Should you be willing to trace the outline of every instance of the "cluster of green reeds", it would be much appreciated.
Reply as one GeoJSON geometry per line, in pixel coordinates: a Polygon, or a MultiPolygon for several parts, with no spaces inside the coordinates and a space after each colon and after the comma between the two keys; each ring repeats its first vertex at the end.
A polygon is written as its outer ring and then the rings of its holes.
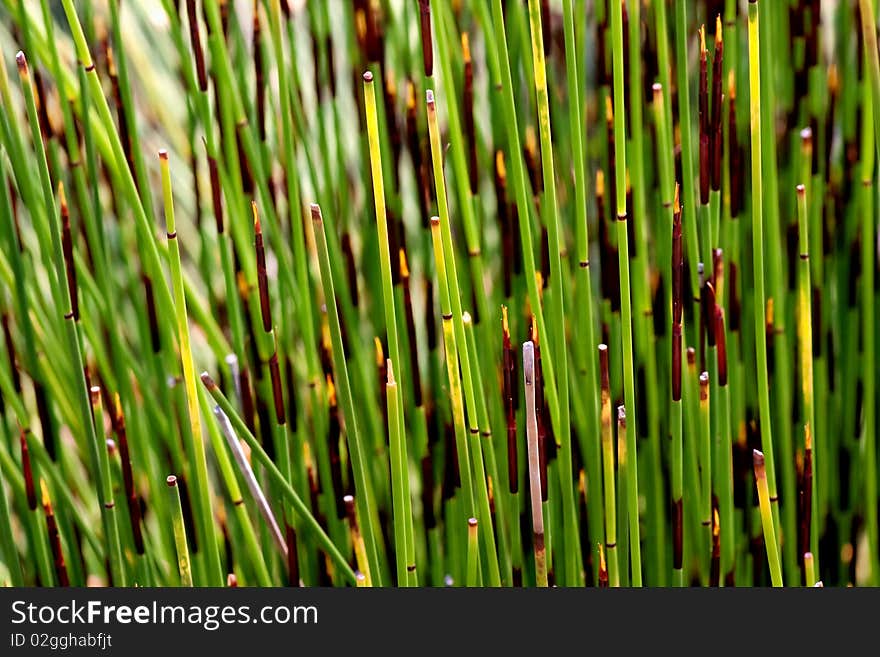
{"type": "Polygon", "coordinates": [[[0,0],[0,319],[0,582],[16,585],[710,586],[880,584],[876,436],[877,146],[880,141],[880,87],[875,0],[336,0],[306,3],[289,0],[0,0]]]}

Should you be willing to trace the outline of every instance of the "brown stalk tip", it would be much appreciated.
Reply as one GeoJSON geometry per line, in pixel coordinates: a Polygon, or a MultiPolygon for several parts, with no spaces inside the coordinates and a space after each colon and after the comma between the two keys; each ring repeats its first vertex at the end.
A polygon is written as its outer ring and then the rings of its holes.
{"type": "Polygon", "coordinates": [[[695,348],[689,346],[686,351],[687,362],[689,366],[695,365],[696,360],[696,355],[695,348]]]}
{"type": "Polygon", "coordinates": [[[709,280],[705,283],[707,291],[709,306],[710,308],[714,308],[716,304],[716,293],[714,285],[709,280]]]}
{"type": "Polygon", "coordinates": [[[402,279],[406,280],[410,278],[410,272],[407,258],[405,249],[401,246],[399,249],[399,269],[400,275],[402,279]]]}
{"type": "Polygon", "coordinates": [[[47,515],[53,515],[53,510],[48,490],[45,481],[41,477],[40,481],[41,497],[41,502],[44,509],[47,515]]]}
{"type": "Polygon", "coordinates": [[[717,348],[718,374],[718,381],[720,386],[726,386],[728,382],[728,364],[725,333],[724,328],[724,311],[722,307],[716,304],[714,311],[714,317],[717,348]]]}
{"type": "Polygon", "coordinates": [[[354,497],[350,494],[348,494],[343,497],[343,502],[346,514],[352,529],[357,529],[357,521],[355,503],[354,497]]]}
{"type": "Polygon", "coordinates": [[[68,212],[68,206],[67,201],[66,194],[64,190],[64,185],[63,181],[58,181],[58,192],[60,208],[61,213],[63,218],[67,218],[68,212]]]}
{"type": "Polygon", "coordinates": [[[433,73],[433,46],[431,30],[430,4],[429,0],[419,0],[420,16],[420,26],[422,46],[423,64],[426,77],[431,77],[433,73]]]}
{"type": "Polygon", "coordinates": [[[496,173],[503,186],[506,185],[506,168],[503,150],[496,150],[495,159],[496,173]]]}
{"type": "Polygon", "coordinates": [[[363,73],[363,79],[365,83],[372,83],[373,79],[373,75],[371,71],[367,71],[363,73]]]}
{"type": "Polygon", "coordinates": [[[701,25],[699,31],[700,45],[701,57],[705,57],[707,49],[706,50],[705,35],[705,25],[701,25]]]}
{"type": "Polygon", "coordinates": [[[217,388],[216,384],[212,378],[207,371],[203,371],[201,375],[201,379],[206,388],[211,392],[217,388]]]}
{"type": "Polygon", "coordinates": [[[167,150],[163,148],[158,151],[158,157],[162,160],[167,161],[168,159],[168,155],[167,150]]]}
{"type": "Polygon", "coordinates": [[[28,76],[28,66],[26,57],[23,51],[19,51],[16,55],[16,62],[21,76],[26,77],[28,76]]]}
{"type": "Polygon", "coordinates": [[[19,437],[20,439],[21,460],[27,501],[29,510],[36,510],[38,505],[33,477],[33,473],[27,441],[27,437],[31,430],[26,428],[21,430],[19,437]]]}
{"type": "Polygon", "coordinates": [[[120,393],[116,392],[113,399],[114,403],[114,410],[113,417],[116,427],[124,427],[124,415],[119,394],[120,393]]]}
{"type": "Polygon", "coordinates": [[[522,347],[523,365],[523,370],[526,386],[530,386],[534,384],[535,368],[535,344],[531,340],[523,343],[522,347]]]}
{"type": "Polygon", "coordinates": [[[721,14],[720,13],[716,15],[716,27],[715,38],[716,48],[723,43],[722,26],[721,14]]]}
{"type": "Polygon", "coordinates": [[[174,475],[168,475],[166,479],[166,484],[170,487],[176,487],[177,485],[177,477],[174,475]]]}
{"type": "Polygon", "coordinates": [[[201,37],[197,20],[196,7],[195,0],[187,0],[187,16],[191,43],[194,53],[196,64],[196,69],[199,85],[201,91],[207,91],[208,80],[207,79],[207,70],[201,42],[201,37]]]}
{"type": "Polygon", "coordinates": [[[624,405],[620,405],[617,410],[618,412],[618,424],[620,428],[625,429],[626,427],[626,413],[624,405]]]}
{"type": "Polygon", "coordinates": [[[321,223],[323,221],[320,206],[314,203],[310,205],[310,211],[313,222],[317,223],[321,223]]]}
{"type": "Polygon", "coordinates": [[[812,131],[811,127],[807,126],[800,131],[800,137],[804,146],[806,147],[812,145],[812,131]]]}
{"type": "Polygon", "coordinates": [[[234,588],[238,586],[236,574],[230,572],[227,576],[227,587],[234,588]]]}
{"type": "Polygon", "coordinates": [[[430,219],[430,224],[432,228],[436,226],[439,226],[440,220],[438,216],[432,216],[430,219]]]}
{"type": "Polygon", "coordinates": [[[478,520],[476,518],[472,517],[468,519],[468,524],[469,528],[476,528],[478,524],[478,520]]]}
{"type": "Polygon", "coordinates": [[[798,184],[796,187],[796,192],[799,197],[803,197],[805,193],[805,188],[804,184],[798,184]]]}
{"type": "Polygon", "coordinates": [[[753,449],[752,452],[752,462],[755,467],[755,476],[759,478],[759,479],[763,479],[766,474],[764,467],[764,454],[761,450],[753,449]]]}
{"type": "MultiPolygon", "coordinates": [[[[376,361],[376,366],[381,367],[385,359],[384,354],[382,342],[378,336],[374,336],[374,350],[376,361]]],[[[328,383],[332,384],[332,380],[328,373],[327,380],[328,378],[328,383]]]]}
{"type": "Polygon", "coordinates": [[[89,391],[90,395],[90,399],[93,406],[100,405],[101,388],[98,386],[92,386],[89,391]]]}
{"type": "Polygon", "coordinates": [[[604,392],[610,390],[609,364],[608,357],[608,348],[606,344],[603,343],[598,346],[599,353],[600,369],[601,388],[604,392]]]}
{"type": "Polygon", "coordinates": [[[396,382],[393,370],[392,361],[389,357],[386,361],[387,383],[388,386],[396,386],[396,382]]]}
{"type": "Polygon", "coordinates": [[[429,89],[426,92],[426,101],[429,107],[433,107],[434,105],[434,95],[433,90],[429,89]]]}
{"type": "Polygon", "coordinates": [[[254,223],[255,234],[260,235],[262,234],[261,225],[257,206],[255,201],[252,201],[251,205],[254,223]]]}

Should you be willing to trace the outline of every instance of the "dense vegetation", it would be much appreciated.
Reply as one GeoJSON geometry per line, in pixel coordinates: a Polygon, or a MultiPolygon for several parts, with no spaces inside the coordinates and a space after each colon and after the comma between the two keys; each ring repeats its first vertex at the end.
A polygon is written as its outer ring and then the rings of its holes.
{"type": "Polygon", "coordinates": [[[318,2],[203,0],[3,0],[0,4],[0,318],[0,582],[16,585],[561,585],[880,585],[876,436],[877,146],[880,135],[880,75],[874,0],[711,0],[366,0],[318,2]]]}

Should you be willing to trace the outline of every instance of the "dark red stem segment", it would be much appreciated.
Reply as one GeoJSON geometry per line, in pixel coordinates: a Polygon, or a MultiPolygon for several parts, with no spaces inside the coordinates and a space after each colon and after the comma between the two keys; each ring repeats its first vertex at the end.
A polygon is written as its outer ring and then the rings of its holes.
{"type": "Polygon", "coordinates": [[[145,554],[141,523],[141,511],[134,485],[132,467],[124,414],[118,395],[114,399],[114,407],[111,419],[113,430],[116,436],[119,449],[123,481],[136,551],[140,555],[145,554]]]}
{"type": "Polygon", "coordinates": [[[430,0],[418,0],[420,13],[420,26],[424,72],[426,77],[431,77],[433,74],[433,46],[431,26],[430,0]]]}
{"type": "Polygon", "coordinates": [[[195,0],[187,0],[186,4],[191,44],[193,49],[196,65],[197,76],[200,90],[203,92],[207,91],[208,83],[207,72],[198,23],[195,0]]]}

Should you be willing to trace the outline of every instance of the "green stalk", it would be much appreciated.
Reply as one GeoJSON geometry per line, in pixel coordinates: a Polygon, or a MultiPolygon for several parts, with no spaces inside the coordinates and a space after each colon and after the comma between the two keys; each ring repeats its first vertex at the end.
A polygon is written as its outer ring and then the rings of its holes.
{"type": "MultiPolygon", "coordinates": [[[[812,287],[811,279],[809,246],[810,242],[806,190],[803,184],[799,184],[796,189],[797,197],[799,249],[798,282],[798,315],[797,319],[803,411],[803,427],[805,449],[815,455],[814,446],[815,418],[814,403],[813,344],[811,294],[812,287]]],[[[807,527],[807,539],[812,535],[811,527],[807,527]]],[[[803,494],[813,496],[814,492],[805,490],[803,494]]],[[[805,545],[803,550],[808,550],[809,545],[805,545]]]]}
{"type": "Polygon", "coordinates": [[[215,586],[222,586],[224,580],[219,557],[219,549],[216,539],[205,444],[202,430],[194,363],[183,282],[180,252],[177,236],[168,154],[166,150],[159,150],[159,156],[161,169],[166,228],[170,255],[169,260],[174,299],[173,307],[177,325],[180,353],[187,404],[187,410],[191,431],[191,443],[188,447],[193,461],[195,485],[198,493],[199,524],[201,528],[200,543],[207,557],[208,582],[215,586]]]}
{"type": "MultiPolygon", "coordinates": [[[[477,310],[481,316],[488,316],[490,311],[485,290],[484,270],[481,250],[480,229],[474,210],[475,205],[473,195],[469,185],[468,169],[465,156],[466,151],[457,102],[449,102],[447,106],[447,116],[450,134],[454,143],[462,145],[450,153],[459,200],[459,208],[466,243],[477,310]]],[[[444,87],[448,98],[456,98],[457,91],[452,73],[448,43],[448,27],[452,26],[451,13],[445,3],[435,3],[437,47],[443,78],[444,87]]]]}
{"type": "Polygon", "coordinates": [[[0,474],[0,505],[0,529],[2,533],[0,537],[0,544],[2,548],[3,563],[9,574],[9,581],[12,586],[24,586],[24,580],[21,568],[21,563],[15,543],[13,533],[6,489],[4,485],[4,478],[1,471],[0,474]]]}
{"type": "Polygon", "coordinates": [[[478,538],[478,522],[476,518],[470,518],[468,521],[468,537],[467,560],[466,587],[474,587],[478,586],[478,571],[479,561],[478,538]]]}
{"type": "MultiPolygon", "coordinates": [[[[106,453],[106,448],[99,440],[93,424],[82,351],[82,340],[79,329],[79,313],[74,311],[71,288],[73,281],[63,284],[67,276],[65,258],[61,241],[61,228],[58,224],[58,211],[50,182],[45,150],[40,132],[33,90],[25,54],[20,51],[16,57],[32,136],[38,159],[40,177],[52,243],[53,258],[57,280],[56,297],[61,299],[61,305],[55,309],[64,312],[63,316],[70,360],[77,380],[79,419],[90,449],[93,471],[102,507],[102,519],[104,524],[106,556],[109,562],[114,584],[125,586],[126,578],[115,515],[112,511],[114,504],[112,496],[106,496],[105,482],[109,482],[110,472],[102,467],[101,452],[106,453]]],[[[63,185],[59,184],[59,195],[62,207],[66,206],[63,189],[63,185]]]]}
{"type": "MultiPolygon", "coordinates": [[[[412,545],[408,541],[406,524],[410,521],[405,515],[405,507],[403,503],[407,484],[404,472],[401,472],[401,463],[392,468],[392,508],[394,519],[395,553],[396,553],[398,586],[407,586],[411,585],[410,574],[415,577],[415,562],[412,545]]],[[[390,451],[392,460],[401,459],[400,446],[404,440],[401,431],[400,402],[397,383],[394,376],[393,361],[389,358],[387,362],[387,373],[386,394],[388,421],[388,428],[391,447],[390,451]]]]}
{"type": "MultiPolygon", "coordinates": [[[[104,501],[105,531],[109,532],[109,539],[111,546],[112,554],[118,554],[119,564],[118,576],[122,577],[122,581],[114,579],[114,584],[125,587],[126,575],[122,554],[114,494],[114,490],[106,437],[104,429],[104,424],[101,388],[97,386],[92,386],[89,391],[92,417],[94,418],[94,429],[97,439],[99,462],[99,470],[102,474],[100,484],[103,488],[99,496],[104,501]]],[[[114,572],[114,577],[118,575],[114,572]]]]}
{"type": "MultiPolygon", "coordinates": [[[[447,367],[452,367],[457,360],[460,364],[469,434],[479,440],[479,425],[476,400],[470,360],[465,332],[460,290],[458,285],[456,265],[445,187],[439,129],[433,92],[427,90],[427,113],[439,217],[439,233],[442,259],[435,253],[439,273],[442,266],[446,282],[440,282],[441,306],[445,284],[449,309],[443,311],[444,327],[448,315],[454,331],[453,358],[450,364],[447,354],[447,367]]],[[[487,561],[493,586],[500,586],[500,574],[494,532],[489,530],[481,532],[487,552],[487,561]]],[[[491,515],[489,511],[487,486],[484,473],[474,472],[476,490],[480,512],[478,517],[483,516],[491,529],[491,515]]],[[[475,466],[482,470],[483,459],[479,444],[469,449],[472,458],[475,466]]],[[[432,217],[432,236],[434,232],[435,223],[432,217]]]]}
{"type": "MultiPolygon", "coordinates": [[[[754,287],[754,297],[753,314],[755,325],[756,371],[758,387],[759,415],[761,431],[761,443],[765,461],[766,481],[769,492],[769,500],[773,508],[774,524],[778,529],[778,497],[776,483],[772,434],[772,417],[770,405],[767,348],[765,336],[765,309],[766,305],[764,275],[764,226],[761,127],[761,76],[759,52],[759,25],[757,0],[750,0],[748,7],[748,49],[750,104],[751,180],[752,184],[751,199],[754,287]]],[[[775,536],[774,543],[778,540],[775,536]]]]}
{"type": "Polygon", "coordinates": [[[190,555],[185,530],[179,489],[177,485],[177,477],[173,475],[168,475],[166,482],[171,491],[172,520],[180,583],[183,587],[193,587],[193,579],[191,570],[190,555]]]}
{"type": "Polygon", "coordinates": [[[598,348],[599,352],[601,379],[601,434],[605,516],[605,550],[607,554],[607,566],[608,582],[611,587],[620,587],[618,560],[616,521],[616,513],[617,503],[615,497],[615,466],[614,443],[611,412],[611,396],[609,380],[608,349],[606,345],[600,344],[598,348]]]}
{"type": "Polygon", "coordinates": [[[369,560],[372,579],[378,586],[382,585],[379,557],[379,540],[375,534],[378,530],[371,483],[368,471],[367,452],[360,435],[358,419],[354,406],[345,357],[340,323],[335,301],[335,288],[330,266],[330,261],[322,214],[319,205],[311,204],[311,212],[324,295],[330,327],[333,365],[344,416],[350,456],[355,480],[356,498],[359,514],[363,524],[363,531],[369,560]]]}
{"type": "MultiPolygon", "coordinates": [[[[780,409],[774,433],[777,438],[780,464],[781,490],[784,499],[796,499],[796,477],[794,465],[790,412],[785,413],[781,409],[789,409],[792,403],[791,384],[791,351],[789,347],[789,332],[785,330],[788,319],[786,296],[788,287],[781,257],[772,257],[767,260],[769,299],[773,299],[774,362],[774,408],[780,409]]],[[[765,234],[767,253],[777,254],[783,252],[778,187],[778,161],[774,123],[778,94],[778,84],[774,86],[774,66],[785,59],[774,54],[771,49],[770,35],[779,34],[779,3],[763,3],[758,13],[769,19],[770,29],[759,38],[759,46],[763,53],[761,57],[761,83],[762,144],[763,209],[767,229],[765,234]]],[[[774,516],[781,514],[781,522],[777,523],[781,544],[784,567],[790,584],[796,584],[798,559],[796,541],[783,541],[781,536],[796,536],[796,504],[781,505],[774,503],[774,516]]]]}
{"type": "Polygon", "coordinates": [[[366,113],[379,250],[385,323],[389,345],[388,376],[388,390],[392,387],[397,406],[392,413],[389,393],[389,429],[392,478],[393,503],[398,585],[415,585],[415,551],[412,516],[406,501],[409,497],[408,463],[406,442],[404,438],[404,419],[402,395],[398,395],[393,373],[397,371],[398,379],[402,371],[397,322],[392,284],[391,261],[385,203],[385,198],[374,85],[372,73],[368,71],[363,76],[366,113]],[[392,417],[396,422],[396,427],[392,423],[392,417]]]}
{"type": "MultiPolygon", "coordinates": [[[[492,0],[492,17],[494,28],[494,40],[497,46],[501,73],[501,87],[508,152],[508,160],[511,164],[512,180],[515,193],[521,246],[522,250],[524,277],[530,306],[536,318],[539,335],[549,336],[543,313],[542,300],[534,274],[536,270],[530,218],[534,212],[530,199],[523,162],[521,142],[518,127],[513,81],[506,34],[504,24],[504,13],[501,0],[492,0]]],[[[556,381],[552,350],[542,356],[542,365],[546,373],[545,393],[551,408],[551,420],[556,414],[556,381]]]]}
{"type": "Polygon", "coordinates": [[[649,586],[665,585],[665,506],[662,502],[664,486],[660,450],[659,421],[659,399],[656,348],[657,340],[652,323],[653,312],[650,283],[648,220],[643,219],[649,216],[646,194],[648,182],[645,165],[644,111],[642,61],[641,3],[631,3],[629,13],[629,103],[626,108],[629,115],[631,128],[630,189],[632,200],[629,220],[634,220],[635,252],[632,262],[633,273],[632,302],[636,310],[634,321],[635,349],[644,364],[644,406],[647,411],[646,434],[648,438],[646,466],[642,473],[646,494],[646,543],[648,547],[649,586]]]}
{"type": "Polygon", "coordinates": [[[577,517],[572,479],[571,427],[568,393],[568,350],[565,343],[565,312],[562,253],[565,248],[560,235],[559,212],[556,200],[556,180],[553,165],[553,143],[550,131],[550,102],[547,92],[547,74],[544,59],[544,43],[541,31],[541,9],[539,0],[529,0],[529,21],[532,37],[532,57],[535,75],[535,92],[538,102],[538,122],[541,138],[541,164],[544,181],[544,199],[547,215],[547,226],[550,254],[550,274],[553,284],[550,332],[545,342],[552,352],[556,371],[556,389],[559,399],[559,421],[554,435],[559,449],[560,480],[562,487],[562,502],[565,521],[563,525],[565,580],[569,587],[579,584],[580,568],[577,563],[579,551],[577,545],[577,517]]]}
{"type": "Polygon", "coordinates": [[[426,93],[427,120],[430,136],[432,161],[439,219],[439,225],[443,254],[444,268],[448,270],[447,284],[456,343],[463,346],[457,352],[461,368],[468,427],[471,432],[479,431],[476,408],[475,393],[472,382],[470,359],[464,346],[466,342],[462,317],[462,305],[452,238],[450,218],[447,198],[439,124],[437,118],[433,91],[429,89],[426,93]]]}
{"type": "Polygon", "coordinates": [[[670,360],[671,390],[671,431],[672,435],[671,458],[671,488],[673,508],[673,568],[677,587],[684,587],[684,514],[683,503],[684,481],[683,414],[682,389],[683,333],[683,267],[681,210],[679,193],[680,187],[676,185],[673,194],[672,210],[671,253],[669,273],[672,320],[672,334],[670,360]]]}
{"type": "MultiPolygon", "coordinates": [[[[481,474],[484,470],[484,460],[487,483],[490,479],[496,489],[501,485],[497,467],[492,435],[490,431],[481,431],[479,440],[472,434],[472,441],[474,445],[473,453],[475,472],[478,479],[483,478],[481,474]]],[[[508,565],[510,561],[505,521],[505,508],[504,495],[496,492],[493,500],[501,561],[505,565],[502,580],[509,579],[509,569],[508,565]]],[[[467,343],[467,348],[471,357],[476,361],[479,353],[477,347],[474,326],[470,314],[466,312],[463,317],[467,343]]],[[[489,427],[485,396],[481,394],[477,399],[478,414],[481,426],[489,427]]],[[[478,367],[474,370],[476,388],[483,391],[482,376],[478,367]]],[[[489,493],[487,489],[486,502],[487,509],[491,509],[493,505],[489,503],[489,493]]]]}
{"type": "Polygon", "coordinates": [[[298,494],[268,455],[229,401],[209,375],[204,371],[201,375],[202,382],[213,399],[232,424],[238,436],[247,443],[253,457],[265,468],[266,474],[314,534],[318,542],[345,576],[349,582],[355,582],[355,575],[348,562],[328,536],[298,494]]]}
{"type": "Polygon", "coordinates": [[[712,483],[710,411],[709,396],[709,374],[705,371],[700,374],[699,381],[700,407],[700,440],[699,467],[701,478],[700,505],[700,518],[705,536],[700,548],[706,554],[711,553],[712,530],[712,483]]]}
{"type": "Polygon", "coordinates": [[[449,395],[455,434],[455,439],[461,486],[463,492],[464,512],[469,517],[475,517],[476,509],[474,501],[474,485],[472,477],[470,450],[466,436],[464,412],[457,356],[457,341],[452,325],[452,315],[448,283],[448,277],[440,232],[440,218],[431,217],[431,232],[438,277],[444,348],[449,388],[449,395]]]}
{"type": "Polygon", "coordinates": [[[817,584],[815,566],[813,555],[810,551],[804,554],[805,576],[805,583],[807,587],[813,587],[817,584]]]}
{"type": "MultiPolygon", "coordinates": [[[[864,206],[861,211],[862,221],[862,266],[863,278],[861,286],[864,376],[864,438],[862,447],[865,461],[865,512],[870,570],[868,582],[876,587],[880,582],[880,565],[877,516],[877,490],[876,417],[875,392],[876,388],[875,355],[874,284],[875,258],[874,198],[876,193],[873,188],[873,157],[875,149],[863,149],[862,175],[864,206]]],[[[873,5],[866,0],[859,0],[864,43],[871,86],[871,103],[865,103],[864,110],[872,115],[875,144],[880,145],[880,56],[877,51],[876,20],[873,5]]]]}
{"type": "Polygon", "coordinates": [[[772,586],[779,587],[783,586],[780,559],[773,518],[770,506],[770,494],[766,477],[764,455],[758,450],[753,450],[754,468],[759,498],[760,512],[764,538],[771,576],[772,586]]]}
{"type": "Polygon", "coordinates": [[[625,405],[630,415],[630,426],[626,432],[628,459],[626,471],[627,502],[632,566],[632,585],[639,588],[642,583],[638,488],[638,471],[636,442],[637,432],[636,427],[632,305],[630,289],[629,250],[627,227],[626,184],[626,149],[624,91],[622,12],[621,2],[611,0],[611,26],[613,50],[614,129],[615,185],[618,248],[619,256],[622,340],[623,353],[622,357],[625,405]]]}
{"type": "Polygon", "coordinates": [[[680,113],[682,184],[685,211],[687,256],[690,263],[690,277],[692,300],[698,301],[700,295],[698,273],[696,264],[699,260],[699,246],[697,236],[696,210],[697,206],[695,189],[696,181],[694,167],[693,127],[690,98],[690,85],[688,71],[687,43],[688,39],[687,12],[688,0],[676,0],[675,11],[675,46],[677,65],[677,85],[679,97],[678,107],[680,113]]]}
{"type": "MultiPolygon", "coordinates": [[[[720,518],[720,581],[724,582],[727,576],[732,576],[735,563],[734,546],[734,512],[731,421],[730,392],[728,382],[728,355],[723,310],[718,299],[713,310],[717,349],[717,372],[716,376],[718,401],[713,405],[716,420],[715,427],[715,455],[712,461],[716,476],[714,488],[718,496],[718,510],[720,518]]],[[[720,271],[716,277],[716,284],[721,285],[720,271]]]]}

